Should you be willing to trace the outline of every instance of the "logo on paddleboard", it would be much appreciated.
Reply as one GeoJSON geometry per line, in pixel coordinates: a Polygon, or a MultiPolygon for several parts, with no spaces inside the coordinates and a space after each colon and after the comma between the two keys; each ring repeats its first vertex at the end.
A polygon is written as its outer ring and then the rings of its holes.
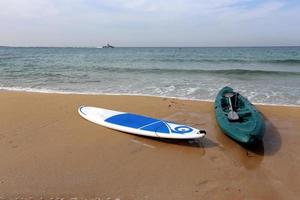
{"type": "Polygon", "coordinates": [[[179,134],[183,134],[192,132],[194,130],[191,127],[183,125],[177,126],[179,125],[167,123],[166,124],[172,133],[179,134]]]}

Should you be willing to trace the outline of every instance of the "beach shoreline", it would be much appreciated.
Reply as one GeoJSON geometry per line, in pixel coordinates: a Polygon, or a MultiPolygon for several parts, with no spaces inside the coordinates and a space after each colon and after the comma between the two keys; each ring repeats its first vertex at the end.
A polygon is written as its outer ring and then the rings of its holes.
{"type": "MultiPolygon", "coordinates": [[[[87,92],[81,92],[65,91],[51,90],[35,89],[37,90],[30,88],[13,88],[15,89],[4,87],[0,88],[0,93],[3,92],[20,92],[31,93],[52,94],[59,94],[74,95],[78,95],[99,96],[138,96],[145,97],[164,98],[173,99],[186,101],[207,102],[212,102],[213,104],[214,100],[212,99],[204,99],[188,98],[172,96],[168,96],[150,95],[138,93],[107,93],[93,92],[95,93],[87,92]]],[[[274,106],[279,107],[277,106],[284,107],[300,107],[300,105],[294,104],[282,104],[266,103],[262,103],[252,102],[253,105],[258,106],[262,105],[263,106],[274,106]]]]}
{"type": "Polygon", "coordinates": [[[173,98],[131,95],[116,95],[60,94],[11,91],[0,91],[0,109],[2,114],[0,118],[0,166],[0,197],[5,198],[41,198],[67,198],[136,199],[291,199],[296,199],[299,195],[300,176],[297,169],[300,164],[300,157],[298,153],[300,149],[300,106],[255,105],[263,115],[266,121],[266,133],[261,147],[254,149],[249,149],[238,144],[222,134],[215,121],[213,102],[204,101],[185,100],[173,98]],[[185,124],[207,130],[207,135],[203,140],[181,141],[173,141],[149,138],[123,133],[93,124],[80,117],[76,110],[82,105],[86,105],[140,114],[185,124]]]}

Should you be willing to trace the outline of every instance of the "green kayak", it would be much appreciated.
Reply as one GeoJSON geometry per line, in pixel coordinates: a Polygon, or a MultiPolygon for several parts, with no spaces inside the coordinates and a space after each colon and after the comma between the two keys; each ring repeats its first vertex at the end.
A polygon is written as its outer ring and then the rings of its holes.
{"type": "Polygon", "coordinates": [[[264,135],[265,128],[265,124],[263,119],[260,113],[256,110],[255,106],[250,103],[247,99],[238,93],[234,92],[232,88],[228,87],[224,87],[218,94],[215,101],[215,111],[216,119],[220,127],[224,133],[233,139],[239,142],[247,144],[252,144],[261,141],[264,135]]]}

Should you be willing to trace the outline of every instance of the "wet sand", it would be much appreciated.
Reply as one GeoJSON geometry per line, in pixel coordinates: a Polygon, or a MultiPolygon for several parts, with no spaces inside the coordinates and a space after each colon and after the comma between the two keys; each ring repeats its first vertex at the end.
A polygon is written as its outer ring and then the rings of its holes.
{"type": "Polygon", "coordinates": [[[0,92],[0,198],[47,199],[63,198],[68,199],[196,199],[298,199],[300,195],[300,173],[298,172],[300,164],[300,107],[257,106],[265,118],[267,127],[265,137],[262,145],[254,149],[249,149],[238,144],[221,133],[215,121],[213,104],[209,102],[203,102],[179,100],[164,98],[133,96],[106,96],[51,94],[15,92],[0,92]],[[76,109],[81,105],[88,105],[141,114],[187,124],[199,128],[204,128],[207,132],[206,138],[202,140],[184,141],[175,141],[147,138],[114,131],[89,122],[79,116],[76,109]]]}

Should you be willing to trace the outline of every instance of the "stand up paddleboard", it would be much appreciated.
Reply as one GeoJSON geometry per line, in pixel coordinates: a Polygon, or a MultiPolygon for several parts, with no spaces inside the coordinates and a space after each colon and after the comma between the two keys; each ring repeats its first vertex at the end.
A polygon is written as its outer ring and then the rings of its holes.
{"type": "Polygon", "coordinates": [[[162,120],[144,116],[130,113],[120,112],[101,108],[82,106],[77,110],[81,116],[87,120],[106,127],[117,130],[129,133],[134,134],[145,136],[164,138],[173,139],[192,139],[204,137],[206,133],[204,130],[200,130],[184,125],[169,122],[162,120]]]}

